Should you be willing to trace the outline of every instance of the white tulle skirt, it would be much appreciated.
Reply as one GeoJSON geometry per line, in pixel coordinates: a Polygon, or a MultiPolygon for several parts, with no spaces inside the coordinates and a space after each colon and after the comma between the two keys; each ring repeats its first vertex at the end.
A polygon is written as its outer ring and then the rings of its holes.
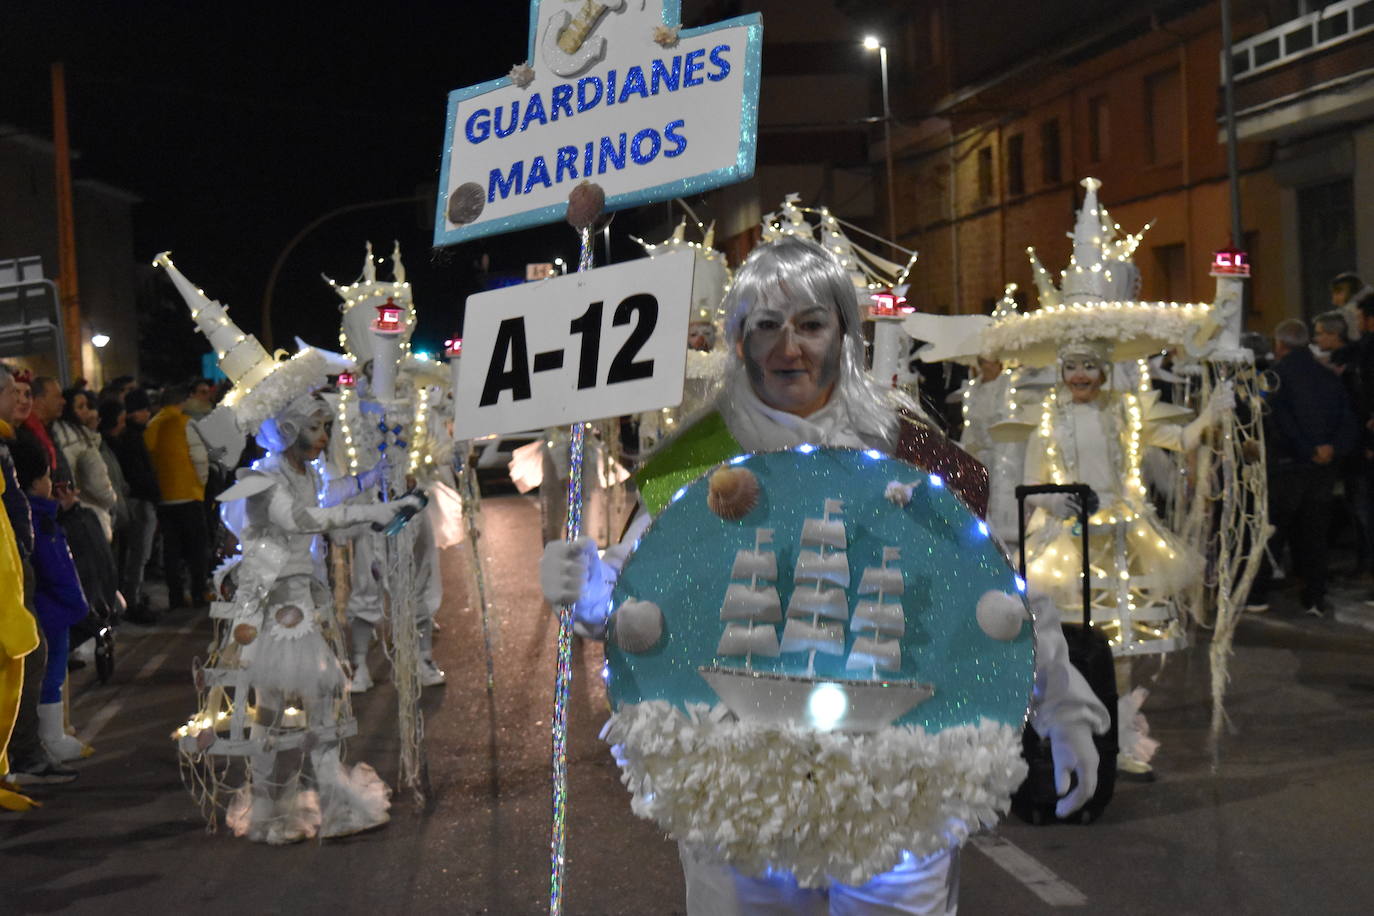
{"type": "Polygon", "coordinates": [[[296,772],[277,791],[260,773],[258,780],[242,786],[234,795],[226,816],[226,822],[235,835],[271,845],[283,845],[316,837],[327,838],[345,836],[378,827],[389,821],[390,789],[371,766],[363,762],[351,766],[341,763],[337,747],[311,754],[313,781],[307,773],[296,772]]]}

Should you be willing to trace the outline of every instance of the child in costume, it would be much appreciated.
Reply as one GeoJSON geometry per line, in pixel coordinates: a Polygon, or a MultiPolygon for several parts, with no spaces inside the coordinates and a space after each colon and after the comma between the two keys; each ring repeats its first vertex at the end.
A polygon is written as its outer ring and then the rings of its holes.
{"type": "MultiPolygon", "coordinates": [[[[987,471],[929,425],[905,394],[879,388],[862,368],[863,347],[855,289],[843,266],[831,253],[808,239],[786,238],[757,248],[740,271],[725,303],[731,360],[722,394],[709,411],[663,447],[637,475],[644,508],[621,543],[599,558],[590,540],[549,543],[541,565],[541,584],[550,603],[572,604],[581,633],[604,634],[611,588],[635,541],[678,488],[734,455],[810,444],[876,450],[902,458],[939,476],[981,516],[987,509],[987,471]]],[[[952,914],[957,909],[957,846],[921,859],[905,852],[890,870],[857,887],[832,880],[824,887],[801,887],[791,874],[747,875],[715,860],[709,851],[681,843],[688,913],[718,916],[771,913],[952,914]]],[[[1107,729],[1108,714],[1067,661],[1067,651],[1051,607],[1037,615],[1038,666],[1032,724],[1052,740],[1061,789],[1067,791],[1071,772],[1079,785],[1059,803],[1061,815],[1076,809],[1090,798],[1096,785],[1097,755],[1090,735],[1107,729]]]]}
{"type": "MultiPolygon", "coordinates": [[[[1142,464],[1150,447],[1185,453],[1198,447],[1205,431],[1235,406],[1231,387],[1220,387],[1194,420],[1185,426],[1176,421],[1189,412],[1159,403],[1159,394],[1149,388],[1145,357],[1168,348],[1187,349],[1201,344],[1219,329],[1205,305],[1139,301],[1140,275],[1131,258],[1145,231],[1124,237],[1096,197],[1100,182],[1090,177],[1082,182],[1086,193],[1073,231],[1073,255],[1057,289],[1032,249],[1029,255],[1039,293],[1039,310],[1003,316],[982,334],[984,344],[1029,366],[1057,366],[1057,383],[1043,399],[1026,451],[1023,478],[1026,484],[1087,484],[1095,493],[1089,524],[1093,620],[1107,633],[1118,661],[1120,770],[1146,776],[1156,743],[1147,737],[1139,710],[1146,693],[1130,688],[1130,657],[1169,652],[1188,645],[1177,600],[1202,576],[1203,559],[1162,523],[1149,499],[1142,464]],[[1133,363],[1136,385],[1108,385],[1114,376],[1129,377],[1133,363]]],[[[1081,538],[1077,504],[1063,494],[1034,496],[1026,546],[1029,582],[1058,596],[1065,608],[1081,607],[1081,538]]]]}
{"type": "Polygon", "coordinates": [[[223,623],[208,665],[197,673],[198,688],[204,691],[196,716],[175,732],[184,759],[201,773],[202,805],[213,810],[225,769],[215,767],[216,758],[245,759],[247,781],[232,795],[226,819],[235,834],[273,845],[314,837],[342,836],[379,826],[389,820],[389,789],[368,764],[347,765],[341,760],[342,740],[357,731],[348,700],[349,676],[333,603],[319,555],[319,534],[356,525],[386,526],[402,511],[419,509],[420,499],[408,497],[384,504],[341,504],[364,483],[350,476],[325,484],[315,464],[329,444],[333,412],[314,391],[325,384],[326,358],[307,348],[285,363],[271,359],[255,338],[236,328],[221,305],[207,298],[178,272],[165,253],[157,261],[168,271],[218,355],[221,367],[236,386],[224,400],[240,427],[252,433],[267,453],[219,496],[225,525],[237,536],[242,552],[216,573],[217,588],[231,599],[213,604],[210,614],[223,623]]]}

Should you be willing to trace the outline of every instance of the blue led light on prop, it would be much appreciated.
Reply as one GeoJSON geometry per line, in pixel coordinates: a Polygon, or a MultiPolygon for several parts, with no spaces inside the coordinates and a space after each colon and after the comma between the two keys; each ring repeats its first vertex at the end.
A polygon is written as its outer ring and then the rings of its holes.
{"type": "Polygon", "coordinates": [[[863,454],[868,458],[875,460],[883,458],[884,454],[878,450],[874,449],[864,450],[863,454]]]}
{"type": "Polygon", "coordinates": [[[807,443],[803,443],[803,444],[796,446],[794,450],[798,453],[805,455],[810,454],[816,450],[817,446],[807,443]]]}
{"type": "Polygon", "coordinates": [[[685,485],[679,489],[671,496],[671,502],[675,502],[682,498],[688,492],[688,486],[685,485]]]}
{"type": "Polygon", "coordinates": [[[1026,583],[1024,579],[1018,575],[1015,579],[1016,588],[1019,592],[1024,593],[1026,592],[1026,583]]]}
{"type": "Polygon", "coordinates": [[[747,461],[750,455],[746,454],[741,454],[729,459],[729,464],[733,465],[737,465],[747,461]]]}
{"type": "Polygon", "coordinates": [[[989,536],[990,532],[987,523],[980,519],[977,524],[977,528],[980,534],[985,537],[989,536]]]}
{"type": "Polygon", "coordinates": [[[929,475],[929,481],[932,487],[939,488],[944,487],[944,480],[940,475],[934,474],[929,475]]]}

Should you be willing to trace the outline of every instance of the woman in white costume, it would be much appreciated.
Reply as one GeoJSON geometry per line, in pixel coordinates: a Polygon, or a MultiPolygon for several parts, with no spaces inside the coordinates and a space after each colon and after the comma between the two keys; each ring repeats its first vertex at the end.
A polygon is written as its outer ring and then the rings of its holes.
{"type": "MultiPolygon", "coordinates": [[[[840,447],[875,448],[932,469],[949,469],[946,480],[981,511],[986,499],[986,471],[929,428],[906,396],[877,387],[864,371],[857,300],[850,278],[832,254],[812,242],[792,237],[760,247],[748,258],[726,300],[730,364],[716,409],[665,445],[641,473],[641,491],[651,512],[660,486],[642,474],[702,425],[721,421],[721,460],[742,451],[768,451],[809,443],[840,447]]],[[[801,888],[789,873],[754,877],[710,861],[684,843],[681,847],[688,912],[697,916],[745,914],[953,914],[957,907],[957,848],[921,860],[906,854],[897,867],[858,887],[835,882],[824,888],[801,888]]],[[[1061,788],[1067,790],[1070,771],[1078,776],[1079,786],[1060,802],[1061,813],[1067,814],[1090,798],[1096,784],[1097,756],[1090,734],[1107,728],[1108,715],[1067,661],[1067,651],[1052,608],[1042,601],[1037,621],[1037,702],[1031,720],[1053,743],[1061,788]]],[[[591,541],[549,543],[541,567],[541,584],[550,603],[573,603],[581,633],[604,633],[610,590],[631,546],[648,523],[648,512],[641,512],[621,543],[599,559],[591,541]]]]}

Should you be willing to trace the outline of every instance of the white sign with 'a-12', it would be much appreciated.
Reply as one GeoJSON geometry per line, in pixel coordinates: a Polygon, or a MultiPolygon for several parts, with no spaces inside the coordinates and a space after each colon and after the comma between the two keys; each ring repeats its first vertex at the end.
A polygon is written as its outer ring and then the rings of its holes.
{"type": "Polygon", "coordinates": [[[460,438],[515,432],[633,413],[679,404],[682,397],[694,256],[689,250],[478,294],[467,299],[461,362],[455,396],[455,426],[460,438]]]}

